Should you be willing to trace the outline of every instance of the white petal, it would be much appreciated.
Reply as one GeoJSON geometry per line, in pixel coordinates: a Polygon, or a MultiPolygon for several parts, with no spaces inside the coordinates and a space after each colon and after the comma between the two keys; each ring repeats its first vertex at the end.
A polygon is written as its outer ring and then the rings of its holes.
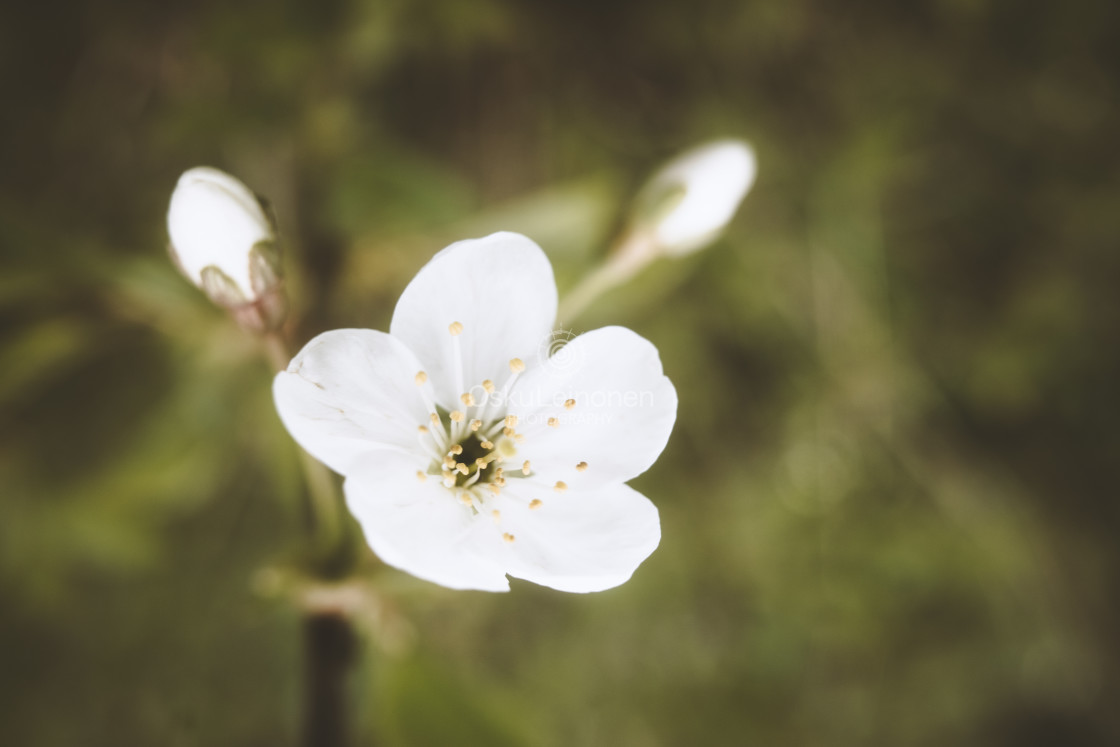
{"type": "Polygon", "coordinates": [[[171,241],[184,271],[196,284],[201,282],[201,271],[208,266],[216,266],[236,283],[248,300],[254,297],[251,285],[249,254],[255,243],[273,237],[271,225],[255,195],[240,180],[214,168],[198,167],[185,172],[180,178],[172,195],[168,213],[168,229],[171,241]]]}
{"type": "Polygon", "coordinates": [[[408,345],[428,369],[441,405],[449,409],[457,409],[460,395],[489,378],[500,384],[509,374],[509,360],[519,357],[527,363],[542,344],[546,346],[556,316],[557,294],[551,266],[543,251],[530,239],[515,233],[496,233],[484,238],[457,242],[437,254],[406,287],[396,307],[389,331],[408,345]],[[456,321],[464,327],[458,338],[453,338],[447,329],[456,321]],[[461,381],[456,346],[461,349],[461,381]]]}
{"type": "Polygon", "coordinates": [[[420,578],[454,589],[472,589],[488,591],[507,591],[509,587],[504,569],[484,547],[498,545],[501,541],[493,536],[493,523],[461,503],[433,475],[421,482],[415,472],[425,469],[423,460],[405,458],[389,453],[371,454],[345,481],[344,488],[349,508],[362,527],[367,543],[384,562],[420,578]]]}
{"type": "Polygon", "coordinates": [[[404,344],[385,333],[371,330],[343,329],[324,333],[311,340],[293,359],[286,371],[278,373],[274,381],[274,398],[281,419],[293,437],[305,450],[337,472],[347,474],[360,457],[370,451],[387,448],[416,453],[422,452],[417,427],[428,423],[428,413],[414,379],[421,365],[404,344]]]}
{"type": "Polygon", "coordinates": [[[640,493],[625,485],[610,485],[591,491],[568,491],[561,493],[534,485],[511,480],[511,485],[498,500],[501,514],[499,531],[513,535],[513,540],[505,543],[505,564],[510,575],[563,591],[591,593],[623,584],[660,543],[660,526],[657,508],[640,493]],[[536,508],[528,508],[532,500],[540,501],[536,508]]]}
{"type": "Polygon", "coordinates": [[[648,469],[664,449],[675,421],[677,404],[676,390],[663,372],[656,347],[629,329],[608,326],[576,337],[543,365],[526,372],[511,392],[509,412],[518,416],[517,430],[524,434],[524,441],[518,444],[517,461],[529,460],[534,477],[550,484],[560,480],[576,490],[627,481],[648,469]],[[576,466],[586,462],[583,470],[576,466]]]}
{"type": "Polygon", "coordinates": [[[653,228],[660,243],[671,253],[681,254],[701,247],[713,240],[731,219],[755,180],[757,168],[754,152],[746,143],[735,140],[724,140],[698,147],[680,155],[660,170],[651,180],[646,193],[663,193],[674,188],[684,190],[680,200],[667,214],[660,217],[653,228]]]}

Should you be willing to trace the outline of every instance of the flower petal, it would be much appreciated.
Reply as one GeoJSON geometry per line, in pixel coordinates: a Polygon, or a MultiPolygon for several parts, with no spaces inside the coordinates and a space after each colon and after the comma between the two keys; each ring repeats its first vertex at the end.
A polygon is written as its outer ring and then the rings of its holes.
{"type": "Polygon", "coordinates": [[[543,251],[531,240],[519,234],[504,232],[482,238],[454,243],[435,256],[406,287],[396,307],[389,332],[407,344],[424,364],[435,387],[437,401],[447,409],[457,409],[460,395],[488,379],[500,382],[509,374],[509,360],[516,357],[527,361],[548,338],[556,317],[557,293],[551,266],[543,251]],[[463,327],[461,334],[453,338],[448,327],[457,321],[463,327]]]}
{"type": "Polygon", "coordinates": [[[415,384],[415,376],[421,367],[413,353],[402,343],[386,333],[371,330],[345,329],[326,332],[311,340],[292,360],[287,370],[277,374],[274,381],[274,397],[280,418],[295,440],[312,455],[337,472],[347,474],[358,459],[368,452],[387,448],[421,454],[416,427],[428,423],[428,412],[415,384]]]}
{"type": "Polygon", "coordinates": [[[577,490],[627,481],[648,469],[664,449],[676,418],[677,398],[673,385],[663,373],[657,350],[651,343],[627,328],[607,327],[578,336],[539,367],[529,370],[519,379],[510,396],[509,412],[518,417],[517,428],[525,437],[517,446],[517,460],[529,460],[534,478],[549,485],[558,480],[577,490]]]}
{"type": "Polygon", "coordinates": [[[500,511],[500,531],[514,538],[504,543],[506,569],[510,575],[563,591],[574,592],[595,592],[623,584],[660,543],[659,511],[645,496],[626,485],[616,484],[589,491],[569,491],[559,493],[532,483],[512,482],[498,500],[500,511]]]}
{"type": "Polygon", "coordinates": [[[425,461],[385,452],[370,455],[345,479],[344,488],[349,508],[362,527],[369,547],[386,563],[422,579],[454,589],[473,589],[487,591],[507,591],[509,587],[504,569],[486,549],[486,544],[495,547],[503,543],[492,536],[493,524],[462,504],[433,475],[420,482],[416,473],[424,468],[425,461]]]}

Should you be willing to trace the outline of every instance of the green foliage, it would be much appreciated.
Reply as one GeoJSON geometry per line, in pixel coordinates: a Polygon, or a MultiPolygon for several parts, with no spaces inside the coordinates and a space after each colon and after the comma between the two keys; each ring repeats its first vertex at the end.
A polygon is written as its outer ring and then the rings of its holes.
{"type": "Polygon", "coordinates": [[[273,413],[264,351],[176,273],[165,255],[164,211],[178,173],[201,163],[232,171],[276,206],[300,343],[331,326],[386,328],[397,294],[431,254],[451,241],[505,229],[528,233],[551,254],[563,292],[604,253],[635,190],[664,157],[712,136],[746,136],[759,151],[759,181],[725,238],[693,257],[656,264],[564,326],[628,325],[655,342],[680,395],[679,423],[663,459],[635,483],[662,511],[663,544],[625,587],[592,596],[565,596],[515,581],[511,595],[448,592],[368,562],[362,574],[378,591],[360,617],[363,650],[349,686],[354,742],[396,745],[1105,744],[1120,741],[1117,577],[1120,332],[1115,89],[1118,10],[1106,3],[923,2],[905,5],[646,0],[606,4],[339,0],[311,4],[75,4],[67,14],[35,5],[0,9],[0,82],[8,92],[0,136],[0,721],[11,744],[294,745],[302,709],[299,612],[281,595],[305,539],[297,451],[273,413]]]}

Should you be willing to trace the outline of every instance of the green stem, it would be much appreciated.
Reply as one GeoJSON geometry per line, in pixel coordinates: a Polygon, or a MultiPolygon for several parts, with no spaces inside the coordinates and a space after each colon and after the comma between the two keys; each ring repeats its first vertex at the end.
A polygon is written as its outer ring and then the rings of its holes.
{"type": "Polygon", "coordinates": [[[559,305],[557,319],[564,324],[568,324],[582,313],[603,294],[629,280],[641,269],[658,255],[655,245],[648,236],[636,232],[625,235],[619,242],[604,262],[589,272],[564,296],[559,305]]]}

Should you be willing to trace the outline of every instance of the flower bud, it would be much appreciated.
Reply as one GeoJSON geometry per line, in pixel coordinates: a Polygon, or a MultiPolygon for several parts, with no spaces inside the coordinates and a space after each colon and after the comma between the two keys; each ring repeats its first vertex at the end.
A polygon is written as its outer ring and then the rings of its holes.
{"type": "Polygon", "coordinates": [[[650,179],[638,197],[634,218],[636,231],[649,236],[662,252],[671,255],[682,255],[701,248],[715,240],[729,222],[754,181],[757,169],[754,151],[743,141],[729,139],[714,142],[689,150],[668,163],[650,179]]]}
{"type": "Polygon", "coordinates": [[[230,311],[243,327],[259,332],[275,329],[283,320],[287,306],[281,285],[279,247],[273,224],[259,199],[239,180],[217,169],[199,167],[187,171],[180,178],[172,195],[167,217],[171,254],[180,270],[214,302],[230,311]]]}

